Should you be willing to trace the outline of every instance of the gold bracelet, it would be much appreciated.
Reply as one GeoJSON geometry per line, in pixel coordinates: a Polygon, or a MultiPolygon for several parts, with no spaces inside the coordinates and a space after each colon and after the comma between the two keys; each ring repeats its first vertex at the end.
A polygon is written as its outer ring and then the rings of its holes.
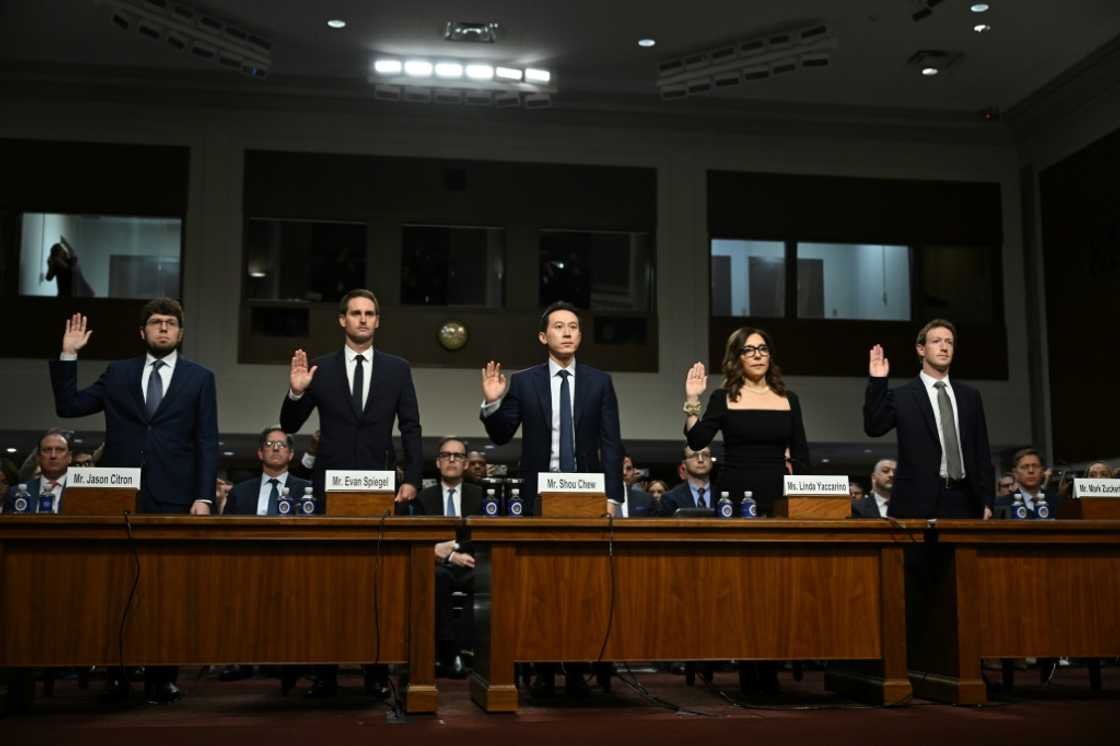
{"type": "Polygon", "coordinates": [[[699,401],[691,402],[686,401],[681,409],[687,416],[699,416],[701,411],[701,404],[699,401]]]}

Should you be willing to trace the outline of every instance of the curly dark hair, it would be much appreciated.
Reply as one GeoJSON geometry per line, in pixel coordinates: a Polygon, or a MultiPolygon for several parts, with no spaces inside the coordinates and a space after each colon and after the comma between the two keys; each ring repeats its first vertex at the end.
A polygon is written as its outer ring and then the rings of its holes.
{"type": "Polygon", "coordinates": [[[775,362],[774,346],[770,334],[760,329],[749,327],[741,327],[730,335],[727,341],[722,366],[723,380],[722,387],[728,391],[728,401],[737,401],[746,377],[740,359],[742,349],[750,336],[756,334],[762,337],[766,345],[770,349],[769,366],[765,374],[766,383],[778,395],[784,397],[787,393],[787,389],[782,378],[781,371],[775,362]]]}

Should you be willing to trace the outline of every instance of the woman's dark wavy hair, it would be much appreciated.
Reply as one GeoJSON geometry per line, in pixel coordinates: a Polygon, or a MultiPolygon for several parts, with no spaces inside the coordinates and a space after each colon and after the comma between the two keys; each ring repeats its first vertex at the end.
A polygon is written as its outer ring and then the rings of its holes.
{"type": "Polygon", "coordinates": [[[727,341],[722,365],[723,381],[722,385],[728,392],[728,401],[738,401],[739,395],[745,380],[745,376],[740,358],[740,352],[751,335],[756,334],[762,337],[766,345],[770,349],[769,366],[765,374],[766,383],[777,394],[784,397],[787,392],[780,369],[775,362],[774,346],[768,333],[760,329],[749,327],[742,327],[731,334],[727,341]]]}

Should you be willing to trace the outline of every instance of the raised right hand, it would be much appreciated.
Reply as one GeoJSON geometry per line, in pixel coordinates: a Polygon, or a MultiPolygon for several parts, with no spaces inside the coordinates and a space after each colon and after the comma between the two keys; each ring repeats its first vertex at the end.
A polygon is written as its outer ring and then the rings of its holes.
{"type": "Polygon", "coordinates": [[[506,391],[507,381],[506,377],[501,370],[501,364],[490,360],[481,372],[482,387],[485,403],[493,403],[502,397],[506,391]]]}
{"type": "Polygon", "coordinates": [[[869,376],[876,378],[886,378],[889,374],[889,362],[884,353],[882,346],[877,344],[870,350],[869,363],[869,376]]]}
{"type": "Polygon", "coordinates": [[[76,312],[71,318],[66,321],[66,326],[62,342],[62,352],[71,355],[76,355],[87,343],[93,331],[87,328],[87,318],[76,312]]]}
{"type": "Polygon", "coordinates": [[[697,400],[706,390],[708,383],[704,364],[701,362],[696,362],[689,370],[686,376],[685,386],[686,396],[687,400],[697,400]]]}
{"type": "Polygon", "coordinates": [[[301,349],[297,349],[293,355],[291,362],[290,375],[290,386],[293,393],[297,395],[303,394],[310,385],[318,366],[312,366],[309,370],[307,356],[305,351],[301,349]]]}

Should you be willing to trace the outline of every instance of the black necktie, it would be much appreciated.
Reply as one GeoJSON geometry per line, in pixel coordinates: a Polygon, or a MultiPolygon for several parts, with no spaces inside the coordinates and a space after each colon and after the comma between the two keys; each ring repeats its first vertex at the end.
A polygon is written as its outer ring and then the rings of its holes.
{"type": "Polygon", "coordinates": [[[706,508],[708,507],[706,499],[706,487],[700,487],[697,491],[697,508],[706,508]]]}
{"type": "Polygon", "coordinates": [[[568,380],[570,372],[562,369],[558,374],[561,378],[559,402],[560,409],[559,428],[559,466],[561,472],[575,472],[577,468],[574,450],[574,446],[571,393],[568,380]]]}
{"type": "Polygon", "coordinates": [[[280,494],[278,488],[279,480],[276,478],[269,478],[268,483],[272,485],[271,488],[267,513],[269,515],[279,515],[278,502],[280,494]]]}
{"type": "Polygon", "coordinates": [[[363,391],[364,383],[364,370],[363,365],[364,359],[364,355],[357,355],[355,359],[355,366],[353,380],[352,398],[355,410],[360,414],[364,409],[363,391]]]}
{"type": "Polygon", "coordinates": [[[147,413],[150,419],[154,414],[160,405],[163,395],[163,383],[159,371],[164,364],[163,360],[155,360],[151,365],[151,370],[147,386],[147,392],[145,405],[147,413]]]}

